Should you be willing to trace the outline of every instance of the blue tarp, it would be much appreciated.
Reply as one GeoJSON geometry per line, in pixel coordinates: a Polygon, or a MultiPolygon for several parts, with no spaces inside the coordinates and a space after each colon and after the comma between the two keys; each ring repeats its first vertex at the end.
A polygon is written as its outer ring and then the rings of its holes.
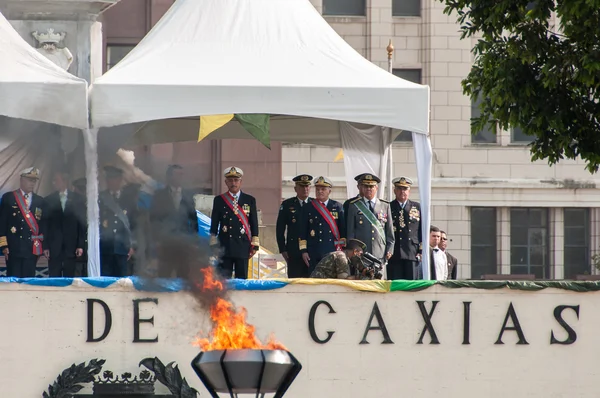
{"type": "MultiPolygon", "coordinates": [[[[171,279],[167,278],[145,278],[133,276],[123,279],[129,279],[137,290],[143,291],[160,292],[177,292],[185,289],[186,283],[184,280],[175,278],[171,279]]],[[[281,288],[289,284],[283,281],[265,280],[243,280],[233,279],[227,281],[227,287],[232,290],[271,290],[281,288]]],[[[29,285],[40,286],[63,287],[70,286],[75,278],[28,278],[0,277],[0,283],[20,283],[29,285]]],[[[121,278],[109,277],[90,277],[86,278],[77,278],[90,285],[97,288],[106,288],[114,284],[121,278]]]]}

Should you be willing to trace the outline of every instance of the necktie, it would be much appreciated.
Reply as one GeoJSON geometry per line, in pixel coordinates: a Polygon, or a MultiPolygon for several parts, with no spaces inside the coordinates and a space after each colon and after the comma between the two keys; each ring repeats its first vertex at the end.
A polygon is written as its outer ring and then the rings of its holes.
{"type": "Polygon", "coordinates": [[[302,208],[305,203],[302,199],[300,202],[300,205],[302,208]]]}
{"type": "Polygon", "coordinates": [[[31,204],[31,198],[29,193],[25,194],[25,199],[27,208],[29,209],[31,204]]]}
{"type": "Polygon", "coordinates": [[[67,197],[65,192],[61,192],[60,195],[60,199],[61,207],[63,211],[64,212],[66,205],[66,203],[67,197]]]}
{"type": "Polygon", "coordinates": [[[369,201],[369,208],[372,213],[374,213],[374,206],[372,201],[369,201]]]}
{"type": "Polygon", "coordinates": [[[438,248],[434,248],[433,250],[434,252],[438,252],[440,250],[438,248]]]}

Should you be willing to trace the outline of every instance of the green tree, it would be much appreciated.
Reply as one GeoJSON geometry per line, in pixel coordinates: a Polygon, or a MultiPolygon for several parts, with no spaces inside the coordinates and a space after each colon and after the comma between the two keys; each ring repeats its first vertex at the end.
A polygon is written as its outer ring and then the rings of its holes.
{"type": "Polygon", "coordinates": [[[545,159],[552,165],[564,158],[583,158],[590,172],[595,173],[600,165],[600,0],[540,0],[533,2],[526,0],[438,0],[445,4],[444,14],[456,14],[460,26],[461,38],[479,38],[473,50],[475,60],[470,73],[462,83],[464,93],[474,99],[481,98],[481,116],[472,120],[472,134],[477,133],[489,124],[506,130],[510,127],[520,127],[524,133],[536,137],[531,146],[532,160],[545,159]],[[556,15],[557,27],[550,25],[552,12],[556,15]]]}

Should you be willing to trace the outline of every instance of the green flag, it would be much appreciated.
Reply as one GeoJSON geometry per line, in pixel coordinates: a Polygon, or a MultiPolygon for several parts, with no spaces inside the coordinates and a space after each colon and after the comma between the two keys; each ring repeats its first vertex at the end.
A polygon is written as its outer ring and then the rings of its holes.
{"type": "Polygon", "coordinates": [[[270,115],[266,114],[235,114],[235,119],[240,123],[242,127],[269,149],[270,149],[270,115]]]}

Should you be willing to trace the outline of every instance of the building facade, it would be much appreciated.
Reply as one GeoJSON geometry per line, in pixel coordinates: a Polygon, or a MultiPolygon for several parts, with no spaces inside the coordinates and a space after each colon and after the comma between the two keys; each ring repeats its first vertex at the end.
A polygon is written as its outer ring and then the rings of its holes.
{"type": "MultiPolygon", "coordinates": [[[[470,134],[470,118],[477,116],[477,104],[462,94],[461,81],[470,72],[473,40],[461,40],[455,17],[443,14],[443,3],[432,0],[311,0],[315,7],[338,33],[358,52],[382,68],[387,68],[387,46],[391,38],[395,49],[393,56],[393,73],[401,78],[431,86],[431,111],[430,136],[434,154],[432,200],[432,223],[449,233],[449,250],[459,259],[459,277],[466,279],[494,274],[531,275],[545,279],[571,279],[584,274],[596,274],[591,259],[600,246],[600,209],[596,206],[598,177],[588,173],[582,161],[563,161],[552,168],[543,161],[531,162],[528,146],[532,139],[517,129],[509,131],[486,131],[474,136],[470,134]]],[[[255,176],[246,181],[247,186],[257,183],[264,185],[248,190],[261,191],[259,206],[263,210],[265,224],[273,223],[279,200],[293,195],[292,178],[299,173],[326,174],[337,184],[332,197],[341,200],[346,198],[343,161],[335,161],[339,148],[284,144],[263,153],[258,146],[253,154],[262,156],[258,158],[242,154],[249,144],[221,143],[200,143],[195,149],[188,148],[187,156],[176,155],[180,144],[165,144],[137,150],[149,153],[154,165],[160,158],[165,163],[173,160],[198,159],[192,152],[203,151],[213,163],[232,147],[228,161],[242,155],[254,174],[271,173],[269,182],[255,176]],[[276,164],[281,173],[278,177],[272,170],[276,164]]],[[[106,67],[112,66],[138,42],[171,4],[172,0],[125,0],[105,13],[106,67]]],[[[417,178],[410,132],[402,132],[393,145],[394,174],[417,178]]],[[[222,188],[215,177],[206,189],[215,192],[222,188]]],[[[418,181],[410,197],[418,200],[418,181]]]]}

